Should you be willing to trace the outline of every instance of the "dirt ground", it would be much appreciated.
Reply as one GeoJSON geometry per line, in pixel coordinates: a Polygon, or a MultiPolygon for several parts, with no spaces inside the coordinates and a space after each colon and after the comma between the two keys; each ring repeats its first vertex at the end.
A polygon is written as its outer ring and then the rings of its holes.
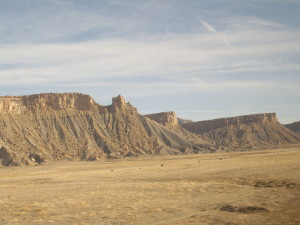
{"type": "Polygon", "coordinates": [[[245,152],[204,154],[180,156],[143,157],[118,160],[90,162],[64,162],[46,163],[40,166],[32,167],[20,167],[0,168],[0,224],[148,224],[174,225],[179,224],[284,224],[300,224],[300,148],[296,146],[292,148],[245,152]]]}

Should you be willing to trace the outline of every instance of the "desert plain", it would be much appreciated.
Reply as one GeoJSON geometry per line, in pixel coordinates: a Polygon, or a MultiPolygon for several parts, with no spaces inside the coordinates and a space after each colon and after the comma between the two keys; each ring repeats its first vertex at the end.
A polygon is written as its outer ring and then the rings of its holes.
{"type": "Polygon", "coordinates": [[[168,156],[152,156],[120,159],[86,162],[63,161],[55,162],[46,162],[39,166],[15,167],[0,167],[0,224],[132,224],[159,224],[163,225],[196,224],[300,224],[300,145],[291,145],[290,147],[255,151],[168,156]]]}

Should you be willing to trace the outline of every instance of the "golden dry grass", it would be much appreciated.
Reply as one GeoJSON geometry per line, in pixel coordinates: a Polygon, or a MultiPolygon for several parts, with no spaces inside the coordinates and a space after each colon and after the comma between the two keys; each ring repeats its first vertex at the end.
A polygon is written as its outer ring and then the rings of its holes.
{"type": "Polygon", "coordinates": [[[295,148],[245,152],[176,156],[130,158],[121,160],[90,162],[62,162],[48,163],[35,167],[0,168],[0,224],[165,224],[294,224],[300,224],[300,147],[295,148]]]}

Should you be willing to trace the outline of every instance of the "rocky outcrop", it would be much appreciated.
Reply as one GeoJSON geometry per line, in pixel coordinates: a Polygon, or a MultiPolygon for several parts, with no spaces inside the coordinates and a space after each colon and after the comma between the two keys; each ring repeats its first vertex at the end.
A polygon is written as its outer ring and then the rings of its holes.
{"type": "Polygon", "coordinates": [[[199,138],[193,139],[189,139],[186,135],[182,135],[139,114],[136,109],[126,102],[122,96],[115,97],[112,101],[112,105],[106,106],[102,106],[96,103],[90,96],[77,93],[72,93],[54,94],[50,93],[16,97],[1,97],[0,124],[0,165],[8,166],[13,165],[33,165],[38,164],[44,161],[59,160],[93,160],[109,158],[114,158],[152,154],[184,154],[211,151],[210,145],[199,138]]]}
{"type": "Polygon", "coordinates": [[[178,123],[180,125],[182,125],[194,122],[195,121],[184,119],[177,117],[178,123]]]}
{"type": "Polygon", "coordinates": [[[145,115],[144,116],[148,117],[148,118],[157,122],[164,125],[178,125],[178,122],[177,117],[175,112],[162,112],[158,113],[145,115]]]}
{"type": "Polygon", "coordinates": [[[300,121],[296,122],[289,124],[287,124],[284,126],[291,130],[295,132],[296,132],[300,133],[300,121]]]}
{"type": "Polygon", "coordinates": [[[0,113],[6,113],[19,114],[24,113],[27,111],[35,112],[40,111],[56,110],[54,111],[70,109],[83,110],[92,110],[97,105],[91,96],[78,93],[52,93],[50,94],[40,94],[21,96],[10,96],[0,97],[0,113]]]}
{"type": "Polygon", "coordinates": [[[186,129],[194,133],[198,133],[199,134],[204,133],[208,131],[213,130],[220,128],[232,126],[238,126],[242,124],[249,125],[252,123],[262,124],[275,123],[279,123],[277,118],[276,113],[265,113],[263,114],[257,114],[240,116],[227,118],[223,118],[211,120],[201,121],[184,124],[182,126],[186,129]]]}
{"type": "Polygon", "coordinates": [[[295,144],[300,142],[300,135],[286,128],[278,122],[277,118],[275,113],[266,113],[264,114],[258,114],[219,119],[195,122],[182,125],[182,127],[200,136],[204,139],[217,146],[224,146],[233,149],[248,149],[259,148],[263,146],[268,146],[282,144],[295,144]]]}
{"type": "Polygon", "coordinates": [[[126,106],[126,102],[124,97],[120,95],[116,96],[118,97],[113,97],[112,100],[112,104],[116,106],[121,108],[126,106]]]}
{"type": "Polygon", "coordinates": [[[281,125],[278,121],[275,113],[244,116],[197,122],[190,122],[179,125],[175,112],[167,112],[143,116],[120,95],[112,99],[112,104],[108,106],[99,105],[88,95],[77,93],[49,93],[24,96],[0,97],[0,166],[37,165],[45,161],[58,160],[95,160],[109,158],[117,158],[131,156],[158,154],[181,154],[211,152],[222,150],[238,150],[247,148],[251,149],[265,145],[299,143],[300,135],[281,125]]]}
{"type": "Polygon", "coordinates": [[[16,153],[5,148],[6,147],[0,146],[0,166],[18,166],[31,165],[35,165],[34,162],[30,161],[29,159],[25,157],[21,157],[16,153]]]}
{"type": "Polygon", "coordinates": [[[6,97],[0,97],[0,113],[8,113],[19,114],[25,111],[26,110],[24,105],[21,100],[21,97],[16,97],[8,96],[6,97]]]}

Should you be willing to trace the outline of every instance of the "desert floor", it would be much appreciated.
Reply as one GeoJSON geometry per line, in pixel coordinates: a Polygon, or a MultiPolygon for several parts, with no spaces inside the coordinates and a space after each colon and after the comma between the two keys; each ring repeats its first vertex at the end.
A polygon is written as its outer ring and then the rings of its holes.
{"type": "Polygon", "coordinates": [[[20,167],[0,168],[0,224],[148,224],[281,224],[300,224],[300,147],[295,146],[292,148],[245,152],[204,154],[194,155],[129,158],[120,160],[89,162],[53,162],[34,167],[20,167]]]}

